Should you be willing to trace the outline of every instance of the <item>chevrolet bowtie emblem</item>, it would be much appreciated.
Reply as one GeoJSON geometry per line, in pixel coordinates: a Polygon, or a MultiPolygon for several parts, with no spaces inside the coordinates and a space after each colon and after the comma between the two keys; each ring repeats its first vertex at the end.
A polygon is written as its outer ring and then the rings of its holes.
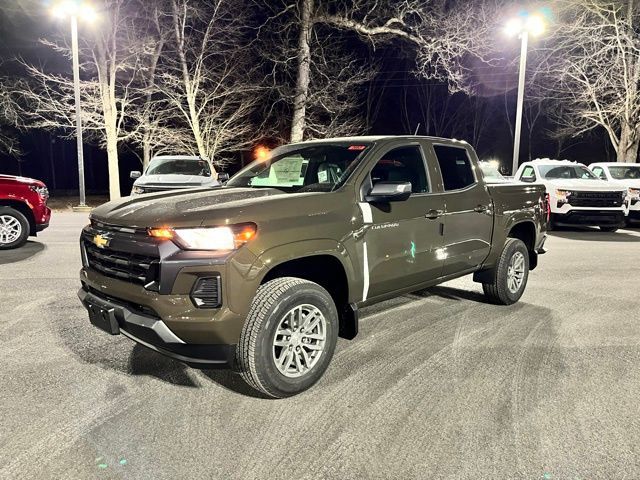
{"type": "Polygon", "coordinates": [[[93,242],[97,247],[102,248],[103,248],[109,245],[109,239],[102,236],[102,235],[99,234],[94,236],[93,241],[93,242]]]}

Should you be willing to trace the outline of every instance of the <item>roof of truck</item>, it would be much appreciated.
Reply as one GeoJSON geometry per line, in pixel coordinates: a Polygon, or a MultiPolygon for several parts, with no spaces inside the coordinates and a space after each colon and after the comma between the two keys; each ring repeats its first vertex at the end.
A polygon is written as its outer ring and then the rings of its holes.
{"type": "Polygon", "coordinates": [[[604,166],[616,166],[629,167],[631,166],[640,167],[640,164],[636,163],[615,162],[595,162],[589,165],[592,166],[597,166],[595,165],[604,166]]]}
{"type": "Polygon", "coordinates": [[[412,140],[425,139],[435,141],[457,142],[466,144],[469,142],[462,140],[440,137],[413,135],[381,135],[375,136],[372,135],[368,136],[337,137],[322,139],[312,139],[301,142],[292,142],[295,143],[320,143],[343,142],[349,143],[366,142],[375,142],[385,140],[412,140]]]}

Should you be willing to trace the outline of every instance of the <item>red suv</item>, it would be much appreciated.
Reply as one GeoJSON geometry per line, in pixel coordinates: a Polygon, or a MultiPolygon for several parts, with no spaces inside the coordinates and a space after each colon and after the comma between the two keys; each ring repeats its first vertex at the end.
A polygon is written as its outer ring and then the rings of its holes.
{"type": "Polygon", "coordinates": [[[40,231],[48,227],[52,211],[47,207],[48,190],[45,184],[38,180],[27,178],[4,175],[0,175],[0,250],[20,247],[25,244],[29,236],[34,236],[40,231]]]}

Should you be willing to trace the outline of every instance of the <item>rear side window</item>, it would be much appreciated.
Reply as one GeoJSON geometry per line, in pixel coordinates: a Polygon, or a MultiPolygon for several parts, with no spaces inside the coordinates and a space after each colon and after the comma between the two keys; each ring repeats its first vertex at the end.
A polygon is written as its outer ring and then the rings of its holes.
{"type": "Polygon", "coordinates": [[[434,148],[442,176],[445,190],[447,191],[463,189],[475,183],[475,179],[472,168],[471,162],[468,156],[466,149],[462,148],[440,145],[434,145],[434,148]]]}

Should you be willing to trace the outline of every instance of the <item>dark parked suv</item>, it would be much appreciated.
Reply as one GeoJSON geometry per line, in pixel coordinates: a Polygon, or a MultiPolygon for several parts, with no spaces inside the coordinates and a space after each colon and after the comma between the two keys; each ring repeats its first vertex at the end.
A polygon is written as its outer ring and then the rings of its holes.
{"type": "Polygon", "coordinates": [[[29,236],[34,236],[40,231],[48,227],[52,211],[47,206],[48,192],[47,188],[43,182],[30,178],[0,175],[0,250],[20,247],[26,243],[29,236]]]}

